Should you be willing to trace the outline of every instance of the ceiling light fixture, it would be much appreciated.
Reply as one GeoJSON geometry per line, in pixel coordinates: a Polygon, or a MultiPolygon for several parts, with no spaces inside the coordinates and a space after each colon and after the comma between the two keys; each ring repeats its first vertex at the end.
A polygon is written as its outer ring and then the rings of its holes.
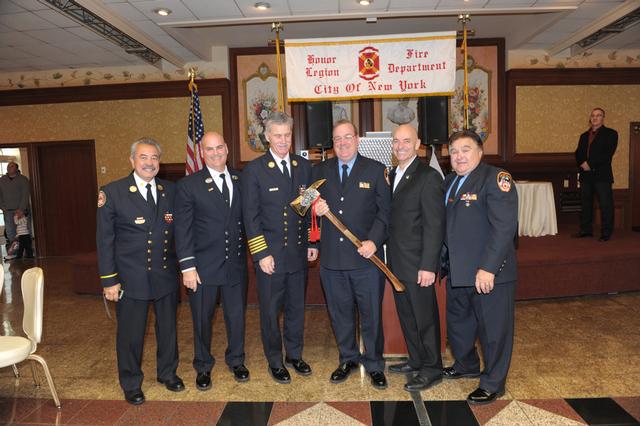
{"type": "Polygon", "coordinates": [[[254,4],[254,7],[259,10],[264,11],[270,9],[271,6],[270,3],[266,2],[258,2],[254,4]]]}
{"type": "Polygon", "coordinates": [[[373,0],[357,0],[357,3],[361,5],[362,6],[369,6],[372,2],[373,4],[373,0]]]}
{"type": "Polygon", "coordinates": [[[161,16],[165,17],[171,14],[173,12],[169,9],[165,8],[157,8],[159,9],[154,9],[153,12],[161,16]]]}

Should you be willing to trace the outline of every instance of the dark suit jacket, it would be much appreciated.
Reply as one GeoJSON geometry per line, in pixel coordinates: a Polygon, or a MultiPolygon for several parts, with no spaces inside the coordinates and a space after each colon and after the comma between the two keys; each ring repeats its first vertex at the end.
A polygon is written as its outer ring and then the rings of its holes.
{"type": "Polygon", "coordinates": [[[595,181],[614,183],[611,162],[617,147],[618,139],[618,133],[613,129],[602,126],[597,132],[589,150],[588,147],[588,141],[589,131],[584,132],[580,137],[576,151],[575,150],[576,163],[578,167],[586,160],[592,170],[586,172],[579,168],[581,181],[590,175],[595,181]],[[590,152],[587,157],[587,150],[590,152]]]}
{"type": "Polygon", "coordinates": [[[307,188],[311,182],[311,166],[307,160],[295,154],[290,154],[291,178],[286,178],[280,170],[273,156],[269,152],[247,164],[243,171],[241,187],[245,228],[249,249],[254,261],[257,262],[269,255],[274,257],[277,273],[298,271],[307,267],[308,229],[308,220],[299,216],[290,206],[290,202],[297,198],[301,190],[307,188]]]}
{"type": "MultiPolygon", "coordinates": [[[[446,205],[446,223],[445,244],[448,249],[449,279],[453,287],[475,286],[475,277],[479,268],[495,274],[494,284],[516,281],[517,277],[517,266],[514,239],[517,232],[518,210],[518,201],[516,189],[512,179],[510,190],[506,191],[501,190],[498,184],[498,175],[505,172],[493,166],[481,162],[470,174],[459,189],[456,198],[446,205]]],[[[445,195],[457,174],[451,173],[445,179],[444,189],[445,195]]]]}
{"type": "MultiPolygon", "coordinates": [[[[372,240],[378,249],[377,255],[383,259],[382,246],[387,238],[390,206],[390,190],[384,176],[385,167],[380,162],[358,155],[343,191],[341,187],[337,157],[315,165],[313,169],[313,181],[320,179],[328,180],[318,189],[334,215],[339,218],[352,233],[362,241],[372,240]]],[[[329,269],[340,270],[358,269],[370,266],[371,262],[358,254],[355,246],[336,228],[328,220],[323,218],[322,222],[320,247],[321,253],[321,265],[329,269]]]]}
{"type": "Polygon", "coordinates": [[[219,189],[206,167],[199,171],[180,180],[178,184],[175,204],[176,218],[175,223],[176,247],[181,271],[195,266],[204,285],[234,285],[245,282],[247,277],[246,247],[243,229],[239,173],[229,170],[232,179],[232,203],[230,207],[226,204],[219,189]]]}
{"type": "MultiPolygon", "coordinates": [[[[395,275],[402,281],[415,284],[418,274],[418,269],[437,273],[438,269],[445,228],[445,207],[443,202],[444,196],[441,176],[437,171],[426,165],[416,158],[408,167],[392,196],[389,232],[389,239],[387,245],[387,252],[389,265],[395,275]]],[[[392,188],[397,168],[394,168],[388,177],[392,188]]]]}
{"type": "Polygon", "coordinates": [[[157,299],[177,290],[178,284],[174,240],[173,211],[175,191],[175,184],[156,178],[157,190],[157,213],[153,214],[144,198],[137,189],[133,174],[108,184],[102,190],[106,198],[105,204],[97,209],[97,250],[100,276],[103,287],[109,287],[120,283],[126,297],[142,300],[157,299]]]}

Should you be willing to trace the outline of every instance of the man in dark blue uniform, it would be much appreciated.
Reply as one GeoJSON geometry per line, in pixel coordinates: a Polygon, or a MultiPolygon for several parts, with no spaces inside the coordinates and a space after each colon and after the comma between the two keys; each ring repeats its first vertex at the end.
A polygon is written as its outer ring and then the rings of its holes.
{"type": "Polygon", "coordinates": [[[270,373],[276,382],[284,384],[290,383],[291,378],[285,364],[303,376],[311,374],[311,368],[302,358],[304,330],[304,311],[307,262],[317,259],[317,249],[308,247],[308,220],[299,217],[289,205],[311,182],[311,167],[306,159],[289,152],[291,146],[293,120],[284,113],[276,111],[265,122],[265,136],[270,145],[269,152],[247,164],[243,172],[241,190],[245,228],[249,250],[255,264],[260,311],[262,342],[270,373]],[[280,329],[278,316],[284,309],[284,337],[280,329]],[[283,337],[286,354],[283,365],[283,337]]]}
{"type": "Polygon", "coordinates": [[[447,379],[480,376],[479,387],[466,397],[470,404],[488,404],[503,395],[513,347],[514,319],[514,302],[517,274],[516,254],[514,240],[517,234],[518,200],[513,181],[509,173],[482,162],[482,139],[474,132],[466,130],[454,133],[450,138],[449,148],[453,172],[445,180],[446,227],[443,263],[449,272],[447,282],[447,330],[450,347],[455,360],[454,365],[443,369],[443,376],[447,379]],[[484,370],[480,373],[480,361],[475,345],[477,337],[483,352],[484,370]]]}
{"type": "Polygon", "coordinates": [[[618,133],[613,129],[604,126],[605,111],[601,108],[595,108],[591,111],[590,120],[590,129],[581,134],[577,148],[575,152],[576,163],[579,169],[579,176],[582,207],[581,216],[580,231],[573,237],[580,238],[593,236],[593,207],[594,195],[597,195],[601,213],[601,234],[599,241],[604,242],[608,241],[613,233],[614,221],[614,206],[612,186],[614,179],[612,169],[612,159],[617,147],[618,139],[618,133]]]}
{"type": "Polygon", "coordinates": [[[357,154],[359,141],[356,127],[349,121],[341,120],[334,125],[333,134],[334,151],[337,157],[316,165],[313,170],[313,180],[326,179],[326,183],[318,189],[323,197],[318,201],[316,210],[319,215],[324,215],[329,208],[363,244],[358,249],[331,223],[324,221],[321,232],[321,278],[340,355],[338,368],[329,376],[332,383],[342,383],[359,364],[363,364],[375,389],[385,389],[387,385],[384,369],[383,351],[384,341],[381,319],[381,308],[384,291],[384,276],[368,258],[375,253],[383,259],[382,246],[387,237],[390,205],[390,190],[385,178],[385,167],[381,163],[357,154]],[[358,309],[365,352],[361,355],[356,336],[356,305],[358,309]]]}
{"type": "Polygon", "coordinates": [[[149,304],[153,304],[155,315],[155,327],[157,342],[157,380],[165,385],[167,389],[175,392],[184,390],[184,384],[176,374],[178,363],[178,353],[176,333],[176,316],[178,281],[174,248],[173,223],[174,187],[173,183],[154,178],[159,170],[161,148],[153,139],[140,139],[131,146],[131,163],[134,170],[129,176],[106,185],[99,193],[97,217],[97,248],[100,278],[106,300],[116,302],[117,326],[116,344],[120,385],[123,390],[126,401],[132,404],[142,404],[145,399],[141,387],[143,376],[141,368],[144,338],[149,304]]]}
{"type": "Polygon", "coordinates": [[[193,366],[197,373],[196,386],[199,390],[211,389],[211,373],[215,360],[211,354],[212,323],[219,289],[221,294],[228,341],[225,360],[237,381],[242,382],[249,380],[249,372],[245,365],[244,340],[247,267],[246,248],[243,232],[241,202],[238,173],[227,168],[226,164],[228,149],[222,136],[214,132],[204,133],[200,147],[206,166],[201,170],[184,178],[178,183],[175,205],[176,217],[175,224],[176,244],[180,268],[183,275],[183,283],[188,289],[193,322],[194,338],[194,357],[193,366]]]}
{"type": "Polygon", "coordinates": [[[398,161],[398,166],[391,171],[389,178],[392,189],[392,198],[389,237],[387,248],[389,265],[392,271],[405,285],[405,292],[394,292],[397,311],[409,353],[409,362],[389,366],[389,371],[399,373],[416,373],[403,387],[408,391],[422,391],[442,381],[442,362],[440,350],[440,328],[438,307],[434,285],[439,266],[445,226],[445,207],[443,203],[442,177],[437,171],[421,162],[417,155],[420,144],[416,129],[406,124],[398,127],[393,133],[392,150],[398,161]]]}

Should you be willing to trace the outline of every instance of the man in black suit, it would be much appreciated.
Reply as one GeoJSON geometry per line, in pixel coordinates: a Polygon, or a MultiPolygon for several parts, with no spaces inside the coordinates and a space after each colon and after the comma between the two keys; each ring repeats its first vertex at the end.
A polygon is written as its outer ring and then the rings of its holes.
{"type": "Polygon", "coordinates": [[[239,174],[227,168],[226,164],[228,149],[222,135],[215,132],[204,133],[200,146],[206,167],[195,173],[182,179],[178,184],[175,205],[176,216],[175,227],[177,253],[184,284],[188,289],[193,322],[194,338],[194,368],[197,372],[196,387],[203,391],[211,388],[211,371],[215,362],[211,352],[212,321],[215,313],[218,289],[221,293],[228,344],[224,359],[238,382],[249,381],[249,372],[245,365],[244,341],[246,289],[247,279],[246,246],[243,232],[239,174]]]}
{"type": "Polygon", "coordinates": [[[116,303],[117,325],[116,344],[120,384],[127,402],[137,405],[145,401],[141,386],[143,378],[141,367],[145,329],[147,321],[148,307],[151,301],[154,308],[157,345],[157,380],[165,385],[168,390],[175,392],[185,390],[183,382],[176,374],[178,363],[178,353],[176,333],[176,318],[178,282],[174,244],[173,212],[174,208],[174,183],[154,178],[159,170],[161,148],[153,139],[144,138],[132,144],[130,161],[134,171],[128,176],[104,186],[99,192],[97,218],[97,248],[100,277],[105,298],[116,303]]]}
{"type": "Polygon", "coordinates": [[[308,221],[298,216],[289,204],[311,183],[311,167],[307,160],[289,152],[291,147],[293,120],[284,112],[274,112],[265,122],[265,136],[270,146],[269,151],[262,156],[248,163],[243,172],[241,193],[243,205],[243,214],[248,245],[255,264],[260,311],[262,343],[272,377],[277,383],[288,384],[292,380],[286,366],[293,367],[298,374],[305,376],[312,374],[311,368],[302,358],[304,335],[304,317],[307,262],[317,259],[317,248],[308,247],[308,221]],[[279,314],[284,309],[284,337],[280,329],[279,314]],[[286,354],[283,365],[283,337],[286,354]]]}
{"type": "Polygon", "coordinates": [[[518,199],[511,175],[507,172],[482,162],[482,139],[472,131],[464,130],[452,134],[448,143],[453,172],[445,180],[446,227],[443,259],[444,269],[448,270],[447,289],[447,331],[450,347],[455,360],[453,366],[442,369],[444,378],[451,379],[480,376],[479,387],[467,396],[469,404],[488,404],[504,394],[506,379],[512,355],[514,324],[514,303],[517,274],[516,254],[514,241],[517,233],[518,199]],[[484,360],[484,370],[480,374],[480,361],[475,345],[476,338],[479,338],[484,360]]]}
{"type": "Polygon", "coordinates": [[[421,162],[417,156],[420,142],[415,128],[407,124],[397,127],[393,134],[392,150],[399,163],[388,176],[392,189],[392,199],[387,253],[390,268],[406,288],[405,292],[394,292],[396,306],[409,354],[408,362],[389,366],[389,371],[399,373],[417,373],[403,387],[408,391],[419,391],[427,389],[442,380],[442,362],[440,350],[440,331],[438,307],[434,286],[439,265],[445,225],[445,208],[443,201],[442,177],[437,171],[421,162]]]}
{"type": "Polygon", "coordinates": [[[601,234],[599,241],[605,242],[610,239],[613,231],[614,215],[614,207],[612,185],[614,181],[612,170],[612,158],[617,147],[618,134],[615,130],[604,126],[605,111],[601,108],[595,108],[591,111],[590,120],[590,129],[581,134],[577,148],[575,152],[576,162],[579,169],[579,180],[581,187],[581,205],[582,203],[580,230],[574,237],[580,238],[593,236],[593,209],[594,193],[598,197],[601,213],[601,234]]]}
{"type": "Polygon", "coordinates": [[[384,341],[381,319],[381,307],[384,290],[384,276],[368,258],[375,254],[383,258],[382,245],[387,238],[390,202],[390,190],[385,178],[385,167],[380,162],[358,155],[359,140],[356,127],[350,121],[340,120],[333,128],[333,140],[336,157],[316,165],[313,170],[314,181],[326,178],[326,183],[319,189],[323,198],[318,200],[316,211],[321,217],[330,209],[363,244],[358,249],[331,223],[323,221],[321,236],[321,278],[340,355],[338,368],[330,375],[331,383],[342,383],[359,364],[363,364],[375,389],[385,389],[387,385],[384,369],[383,351],[384,341]],[[365,352],[361,355],[356,336],[356,305],[358,309],[365,352]]]}

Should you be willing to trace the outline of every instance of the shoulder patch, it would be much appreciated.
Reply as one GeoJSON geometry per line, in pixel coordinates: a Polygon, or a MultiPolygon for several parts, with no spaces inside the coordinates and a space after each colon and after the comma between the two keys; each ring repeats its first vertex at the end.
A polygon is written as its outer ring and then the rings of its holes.
{"type": "Polygon", "coordinates": [[[505,192],[509,192],[511,189],[513,180],[511,175],[508,172],[504,171],[500,171],[497,176],[497,185],[501,191],[505,192]]]}
{"type": "Polygon", "coordinates": [[[103,207],[106,203],[107,199],[106,195],[104,191],[100,190],[98,196],[97,206],[98,208],[103,207]]]}

